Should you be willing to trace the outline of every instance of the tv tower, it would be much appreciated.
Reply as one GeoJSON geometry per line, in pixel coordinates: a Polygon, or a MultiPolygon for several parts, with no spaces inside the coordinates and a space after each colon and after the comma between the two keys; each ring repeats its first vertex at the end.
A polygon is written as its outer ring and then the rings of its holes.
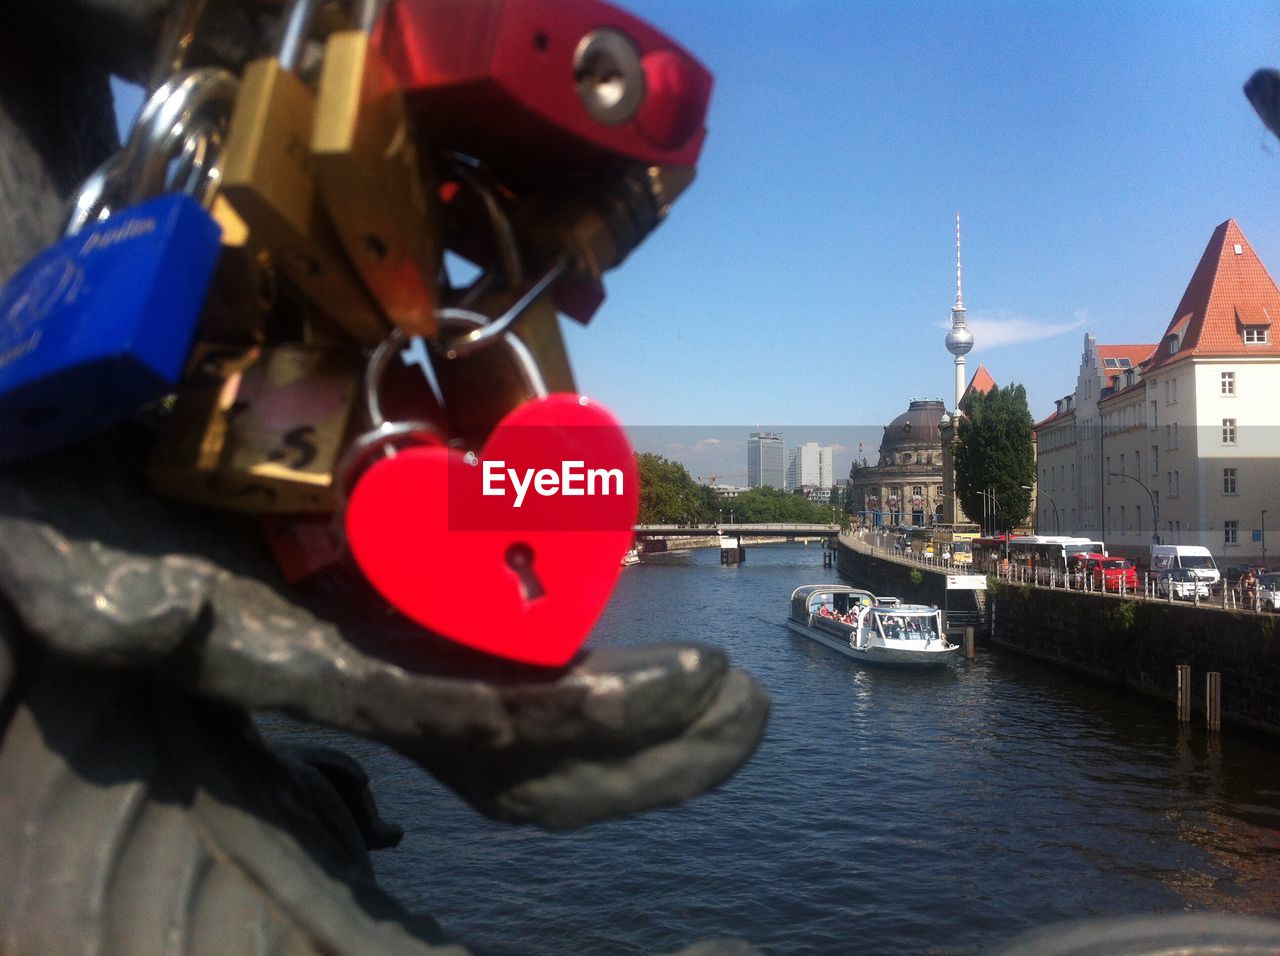
{"type": "Polygon", "coordinates": [[[965,323],[966,311],[963,304],[962,295],[960,216],[957,211],[956,220],[956,279],[957,285],[956,300],[952,310],[952,326],[945,339],[946,349],[955,356],[955,409],[959,409],[960,402],[965,386],[965,355],[973,348],[974,336],[965,323]]]}

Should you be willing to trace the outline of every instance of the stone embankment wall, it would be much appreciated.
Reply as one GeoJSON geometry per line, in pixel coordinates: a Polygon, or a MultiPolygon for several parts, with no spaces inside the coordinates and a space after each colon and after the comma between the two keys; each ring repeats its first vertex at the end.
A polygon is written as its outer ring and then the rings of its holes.
{"type": "Polygon", "coordinates": [[[1144,600],[1123,600],[1116,597],[997,583],[988,591],[991,644],[1030,655],[1173,702],[1176,698],[1176,666],[1190,664],[1193,710],[1203,713],[1207,672],[1220,672],[1222,720],[1280,733],[1280,615],[1144,600]]]}
{"type": "MultiPolygon", "coordinates": [[[[1170,701],[1171,720],[1177,692],[1177,665],[1190,664],[1192,707],[1198,721],[1204,718],[1206,673],[1221,673],[1221,704],[1223,721],[1280,734],[1280,614],[1234,610],[1157,600],[1137,600],[1109,595],[990,582],[984,603],[989,642],[996,647],[1026,654],[1108,682],[1170,701]]],[[[942,605],[946,599],[945,572],[887,552],[845,534],[838,545],[837,568],[845,578],[878,594],[892,594],[908,601],[942,605]]],[[[974,607],[975,592],[950,593],[950,608],[974,607]]]]}
{"type": "Polygon", "coordinates": [[[953,591],[948,595],[946,587],[947,570],[874,548],[854,536],[846,534],[838,539],[837,570],[847,580],[878,595],[892,595],[910,603],[932,604],[959,612],[981,613],[980,596],[970,591],[953,591]]]}

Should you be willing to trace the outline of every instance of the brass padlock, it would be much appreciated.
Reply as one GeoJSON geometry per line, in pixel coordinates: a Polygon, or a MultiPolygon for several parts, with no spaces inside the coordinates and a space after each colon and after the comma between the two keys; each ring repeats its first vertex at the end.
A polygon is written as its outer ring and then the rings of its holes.
{"type": "Polygon", "coordinates": [[[604,298],[602,288],[597,295],[582,286],[598,285],[604,273],[620,264],[666,216],[671,204],[692,182],[695,170],[685,167],[635,167],[624,172],[559,186],[532,196],[520,204],[513,217],[513,225],[530,260],[536,264],[562,260],[566,265],[565,275],[557,283],[557,303],[562,311],[585,324],[604,298]]]}
{"type": "Polygon", "coordinates": [[[310,153],[316,94],[297,72],[319,0],[292,0],[284,18],[282,35],[276,56],[253,61],[245,68],[223,154],[221,190],[248,225],[254,241],[271,254],[278,268],[303,291],[314,307],[363,345],[374,345],[385,337],[389,326],[348,261],[320,199],[310,153]]]}
{"type": "Polygon", "coordinates": [[[354,348],[331,349],[292,343],[271,347],[229,348],[205,343],[198,347],[170,414],[157,438],[148,473],[157,490],[177,498],[224,509],[263,514],[329,512],[338,506],[333,474],[353,424],[353,412],[359,399],[363,360],[354,348]]]}
{"type": "Polygon", "coordinates": [[[259,249],[250,236],[248,227],[222,195],[215,198],[211,213],[222,229],[221,251],[200,321],[198,336],[205,340],[244,345],[259,344],[265,340],[268,317],[276,301],[275,271],[267,254],[259,249]]]}
{"type": "Polygon", "coordinates": [[[361,29],[336,31],[327,38],[310,145],[322,198],[348,256],[384,313],[409,335],[434,336],[436,329],[435,309],[442,262],[440,213],[433,172],[421,159],[400,88],[371,37],[381,3],[365,2],[361,29]]]}
{"type": "Polygon", "coordinates": [[[446,307],[440,311],[442,326],[440,340],[422,351],[428,353],[450,426],[450,434],[462,439],[468,447],[479,447],[502,418],[525,401],[545,394],[577,392],[551,292],[544,289],[524,307],[514,292],[487,291],[468,308],[446,307]],[[472,350],[454,345],[488,328],[505,328],[503,335],[486,339],[484,347],[472,350]],[[518,318],[508,321],[511,310],[519,309],[518,318]]]}

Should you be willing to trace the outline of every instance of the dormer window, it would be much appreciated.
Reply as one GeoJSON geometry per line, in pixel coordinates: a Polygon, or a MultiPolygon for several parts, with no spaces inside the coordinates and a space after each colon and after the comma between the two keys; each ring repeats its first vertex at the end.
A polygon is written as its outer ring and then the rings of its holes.
{"type": "Polygon", "coordinates": [[[1244,326],[1242,331],[1243,337],[1244,344],[1267,344],[1269,340],[1269,328],[1263,325],[1251,326],[1244,326]]]}

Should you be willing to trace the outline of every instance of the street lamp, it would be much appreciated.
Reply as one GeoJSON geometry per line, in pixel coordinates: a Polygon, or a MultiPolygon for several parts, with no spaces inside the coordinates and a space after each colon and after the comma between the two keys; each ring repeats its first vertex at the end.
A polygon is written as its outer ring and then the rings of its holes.
{"type": "Polygon", "coordinates": [[[984,533],[994,534],[998,530],[995,526],[996,520],[997,497],[993,488],[977,492],[983,498],[984,513],[984,533]]]}
{"type": "Polygon", "coordinates": [[[1109,476],[1127,478],[1134,481],[1148,493],[1151,504],[1153,519],[1153,524],[1152,543],[1157,545],[1161,543],[1158,531],[1158,505],[1152,491],[1139,479],[1125,473],[1113,472],[1109,472],[1109,476]]]}
{"type": "MultiPolygon", "coordinates": [[[[1050,494],[1044,491],[1040,491],[1036,494],[1044,494],[1050,501],[1052,507],[1055,520],[1055,534],[1060,536],[1061,534],[1058,509],[1056,507],[1056,503],[1050,494]]],[[[1021,485],[1022,490],[1035,491],[1031,486],[1025,485],[1021,485]]]]}

